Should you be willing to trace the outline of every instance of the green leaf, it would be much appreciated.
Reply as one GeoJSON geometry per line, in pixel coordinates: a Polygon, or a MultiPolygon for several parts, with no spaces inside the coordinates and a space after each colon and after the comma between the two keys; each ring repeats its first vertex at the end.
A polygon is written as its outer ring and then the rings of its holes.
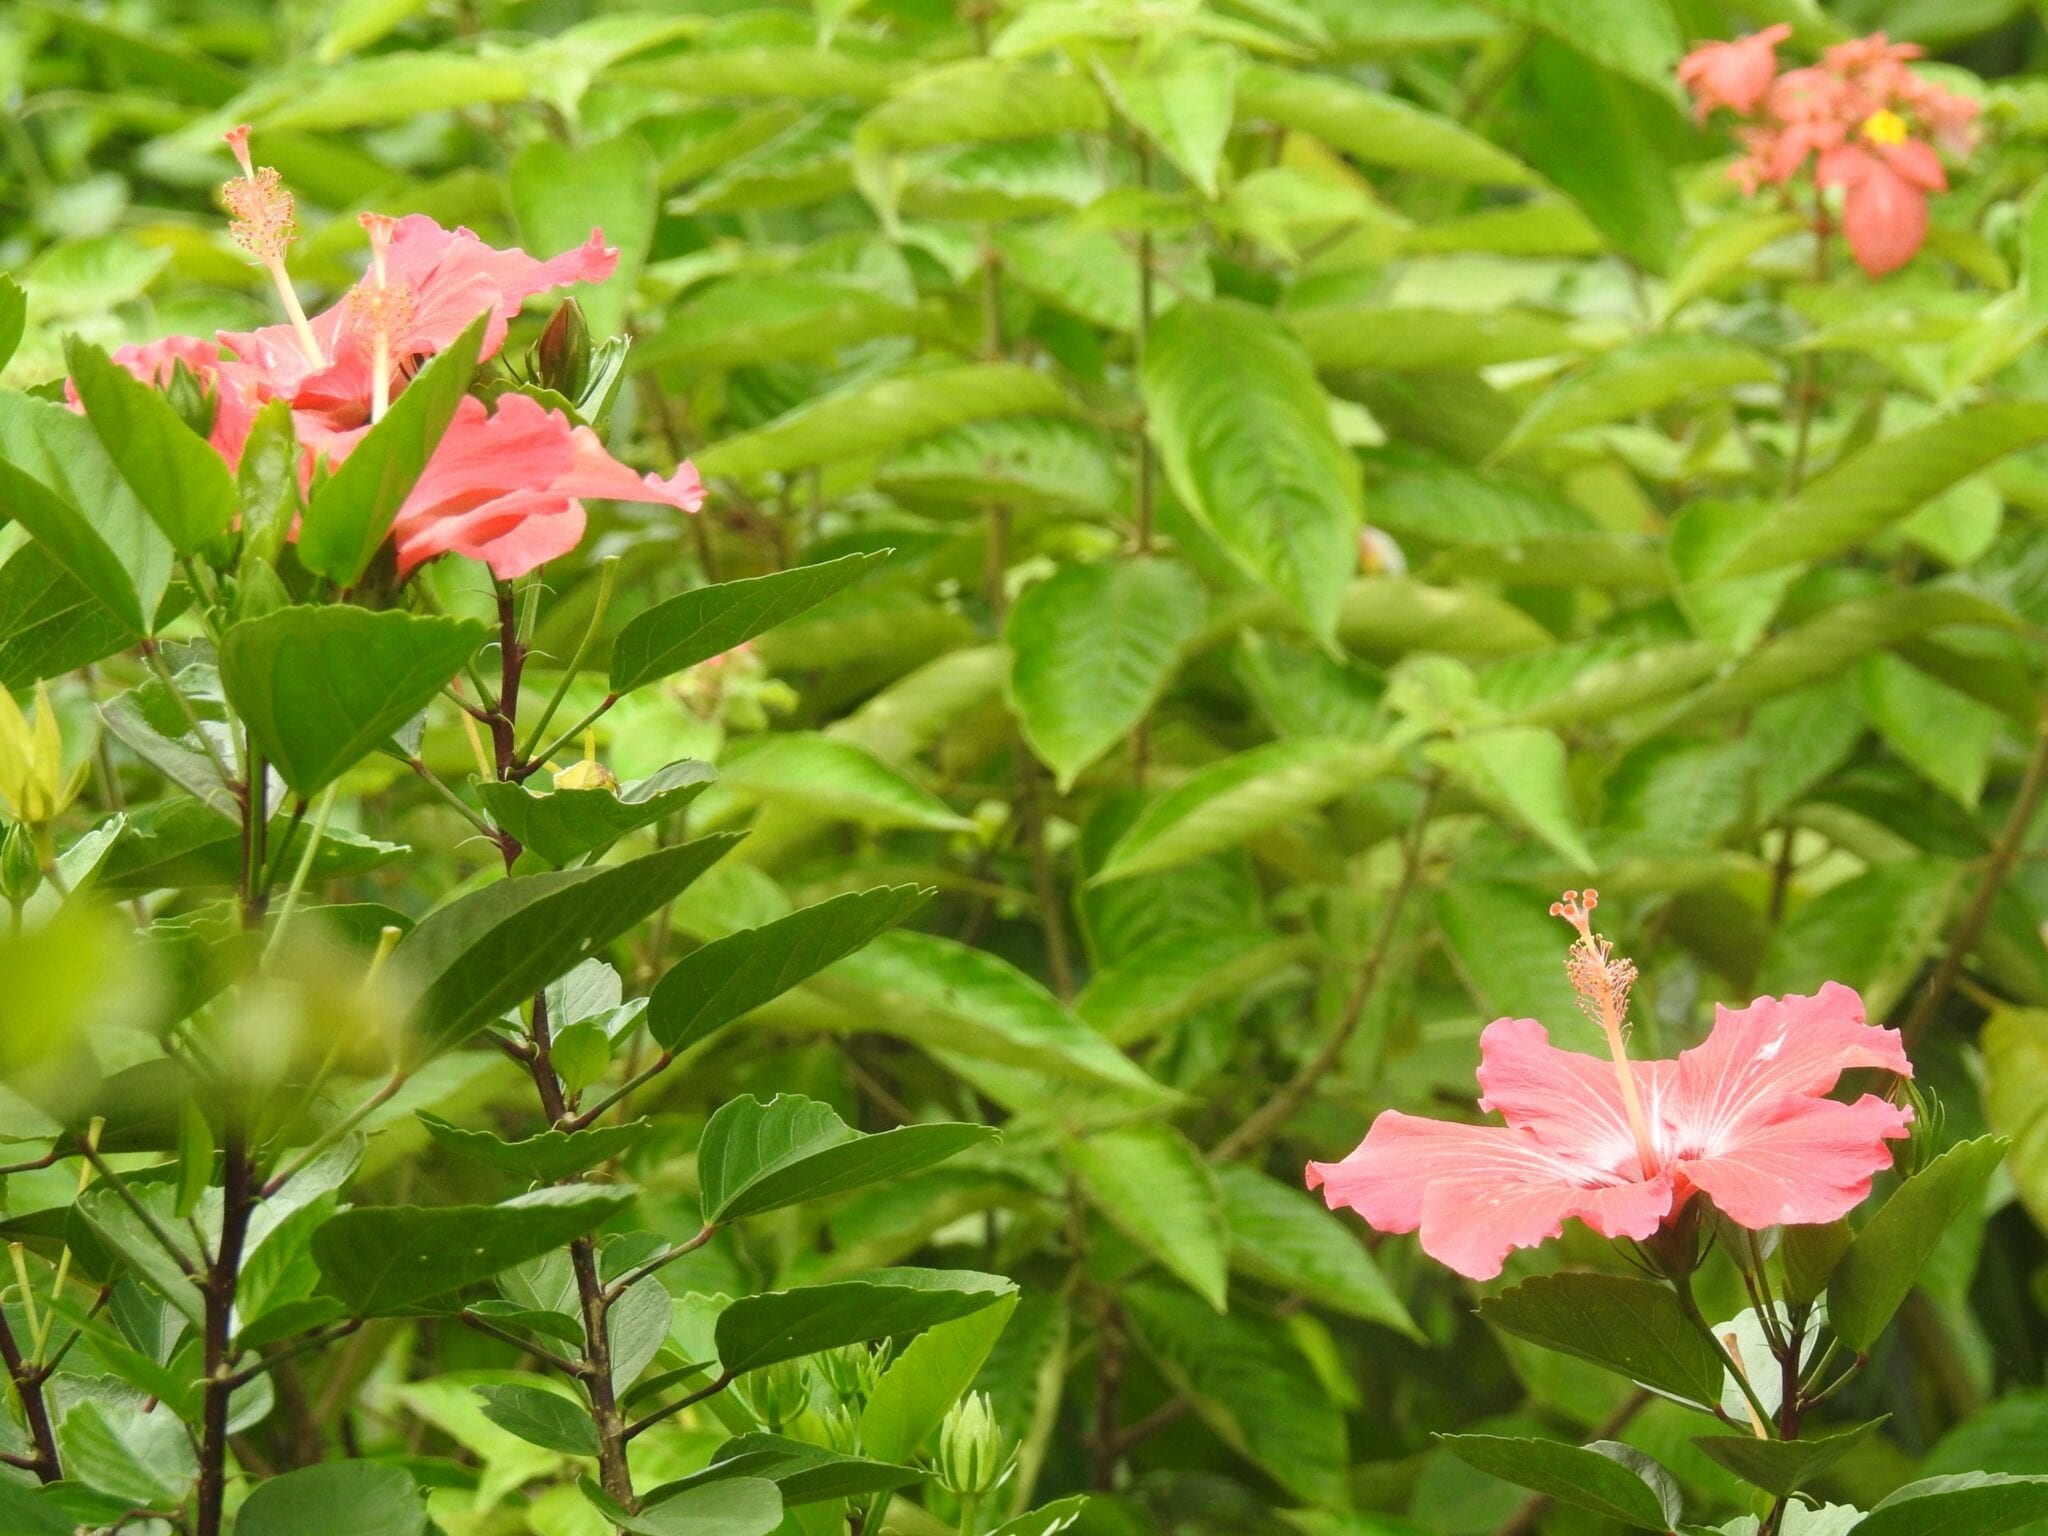
{"type": "Polygon", "coordinates": [[[1350,1504],[1347,1482],[1350,1466],[1344,1419],[1281,1324],[1243,1304],[1220,1316],[1200,1299],[1176,1287],[1154,1281],[1122,1287],[1120,1299],[1143,1344],[1172,1385],[1187,1396],[1204,1421],[1228,1445],[1269,1471],[1288,1491],[1314,1504],[1341,1509],[1350,1504]]]}
{"type": "Polygon", "coordinates": [[[1230,1235],[1226,1226],[1222,1193],[1212,1170],[1181,1133],[1169,1126],[1155,1123],[1114,1128],[1063,1143],[1062,1153],[1092,1204],[1116,1227],[1221,1313],[1226,1307],[1230,1235]]]}
{"type": "Polygon", "coordinates": [[[1883,1423],[1882,1417],[1834,1434],[1787,1441],[1732,1435],[1696,1437],[1692,1443],[1712,1459],[1763,1490],[1786,1497],[1809,1485],[1810,1480],[1845,1456],[1883,1423]]]}
{"type": "Polygon", "coordinates": [[[1684,45],[1684,36],[1668,0],[1486,0],[1488,7],[1514,19],[1531,23],[1611,70],[1668,95],[1684,45]]]}
{"type": "Polygon", "coordinates": [[[1090,1495],[1075,1494],[1054,1501],[997,1527],[989,1536],[1055,1536],[1073,1526],[1090,1503],[1090,1495]]]}
{"type": "Polygon", "coordinates": [[[1478,731],[1458,738],[1433,743],[1425,750],[1430,760],[1446,770],[1457,784],[1496,811],[1532,832],[1580,869],[1592,871],[1598,864],[1584,838],[1569,779],[1566,750],[1561,740],[1550,731],[1528,726],[1508,726],[1478,731]]]}
{"type": "Polygon", "coordinates": [[[1961,867],[1944,859],[1916,858],[1875,865],[1812,898],[1773,933],[1756,984],[1761,991],[1783,994],[1811,984],[1814,976],[1830,976],[1859,991],[1871,1016],[1885,1017],[1910,986],[1942,928],[1958,887],[1961,867]]]}
{"type": "Polygon", "coordinates": [[[717,776],[708,763],[686,759],[665,766],[646,778],[623,784],[616,791],[603,788],[561,789],[552,786],[535,790],[514,782],[481,780],[474,786],[492,822],[528,849],[558,867],[607,846],[629,832],[662,820],[693,801],[717,776]]]}
{"type": "Polygon", "coordinates": [[[890,1362],[859,1414],[860,1443],[865,1453],[890,1461],[910,1461],[941,1424],[950,1408],[973,1384],[1016,1307],[1016,1297],[1009,1297],[982,1311],[928,1329],[890,1362]]]}
{"type": "Polygon", "coordinates": [[[480,315],[410,383],[328,479],[311,495],[296,544],[301,564],[346,590],[359,582],[388,535],[398,511],[415,486],[475,376],[480,347],[494,308],[480,315]]]}
{"type": "Polygon", "coordinates": [[[75,1521],[63,1512],[60,1505],[37,1490],[14,1483],[0,1484],[0,1520],[4,1520],[6,1529],[18,1536],[75,1536],[78,1527],[75,1521]]]}
{"type": "Polygon", "coordinates": [[[692,377],[728,371],[743,365],[825,356],[883,336],[916,335],[926,324],[916,308],[833,277],[801,272],[740,274],[692,294],[689,305],[671,311],[661,329],[636,346],[632,359],[635,369],[662,367],[692,377]]]}
{"type": "Polygon", "coordinates": [[[124,481],[179,554],[192,555],[227,531],[238,507],[236,488],[223,460],[206,439],[188,428],[163,394],[111,362],[103,351],[73,337],[66,342],[66,359],[86,415],[124,481]]]}
{"type": "MultiPolygon", "coordinates": [[[[686,1489],[737,1478],[761,1478],[772,1482],[779,1490],[785,1508],[888,1491],[921,1481],[927,1475],[914,1467],[898,1465],[861,1456],[844,1455],[817,1445],[765,1432],[743,1434],[722,1444],[707,1467],[682,1479],[650,1489],[643,1499],[650,1511],[686,1489]]],[[[933,1334],[961,1324],[941,1324],[912,1343],[911,1349],[933,1334]]],[[[1005,1310],[1001,1305],[975,1317],[987,1316],[1005,1310]]]]}
{"type": "Polygon", "coordinates": [[[1413,172],[1432,179],[1509,186],[1536,186],[1540,178],[1511,154],[1450,118],[1428,112],[1401,98],[1331,76],[1254,63],[1240,70],[1236,95],[1239,121],[1265,120],[1304,132],[1363,162],[1413,172]]]}
{"type": "Polygon", "coordinates": [[[1316,1304],[1388,1328],[1420,1342],[1423,1337],[1402,1302],[1361,1241],[1305,1191],[1241,1164],[1216,1168],[1231,1246],[1230,1263],[1239,1271],[1316,1304]]]}
{"type": "Polygon", "coordinates": [[[323,66],[332,66],[353,53],[378,41],[425,7],[430,0],[343,0],[331,16],[315,50],[315,56],[323,66]]]}
{"type": "Polygon", "coordinates": [[[1518,422],[1498,454],[1505,456],[1566,433],[1635,417],[1701,392],[1727,390],[1743,384],[1773,382],[1778,369],[1766,355],[1752,348],[1714,336],[1687,334],[1648,337],[1606,354],[1560,380],[1535,401],[1518,422]]]}
{"type": "Polygon", "coordinates": [[[1783,1290],[1788,1301],[1799,1306],[1809,1305],[1826,1290],[1836,1268],[1854,1238],[1854,1230],[1844,1218],[1825,1224],[1793,1224],[1781,1228],[1780,1253],[1784,1271],[1783,1290]]]}
{"type": "MultiPolygon", "coordinates": [[[[1327,373],[1373,370],[1416,372],[1461,371],[1570,353],[1577,349],[1567,323],[1526,309],[1470,310],[1366,304],[1334,304],[1288,311],[1286,319],[1318,369],[1327,373]]],[[[1376,498],[1372,515],[1374,523],[1391,527],[1384,504],[1376,498]]]]}
{"type": "Polygon", "coordinates": [[[775,1482],[763,1478],[736,1476],[689,1486],[633,1515],[614,1504],[589,1482],[583,1484],[584,1490],[612,1525],[635,1536],[769,1536],[784,1522],[783,1500],[775,1482]]]}
{"type": "Polygon", "coordinates": [[[14,689],[88,665],[126,647],[133,631],[86,586],[75,578],[46,546],[33,540],[22,545],[0,567],[0,687],[14,689]]]}
{"type": "Polygon", "coordinates": [[[1146,716],[1173,675],[1182,649],[1200,629],[1206,605],[1201,585],[1178,564],[1141,558],[1068,566],[1027,590],[1015,603],[1004,628],[1010,658],[1009,699],[1033,751],[1054,771],[1060,791],[1066,792],[1079,774],[1125,738],[1146,716]]]}
{"type": "Polygon", "coordinates": [[[720,1313],[714,1331],[721,1369],[731,1376],[839,1346],[907,1336],[934,1325],[978,1312],[1016,1294],[1014,1280],[972,1271],[927,1269],[884,1269],[834,1283],[764,1293],[741,1298],[720,1313]]]}
{"type": "Polygon", "coordinates": [[[1844,1343],[1867,1354],[1906,1298],[1951,1221],[1974,1206],[2011,1145],[2003,1137],[1987,1136],[1952,1146],[1900,1186],[1861,1229],[1835,1269],[1828,1288],[1830,1324],[1844,1343]]]}
{"type": "Polygon", "coordinates": [[[854,555],[758,577],[701,587],[666,600],[629,620],[612,640],[610,690],[619,695],[719,655],[783,623],[852,584],[887,556],[887,551],[854,555]]]}
{"type": "Polygon", "coordinates": [[[25,333],[27,305],[26,293],[9,274],[0,273],[0,369],[4,369],[13,356],[25,333]]]}
{"type": "Polygon", "coordinates": [[[1879,653],[1864,659],[1857,674],[1865,714],[1892,750],[1926,780],[1967,807],[1976,807],[1990,770],[1992,755],[2004,728],[2003,714],[1944,684],[1892,653],[1879,653]]]}
{"type": "Polygon", "coordinates": [[[495,1205],[431,1207],[388,1206],[348,1209],[329,1219],[312,1236],[312,1254],[330,1289],[359,1317],[389,1315],[450,1293],[538,1257],[590,1232],[632,1202],[633,1191],[584,1185],[549,1187],[495,1205]]]}
{"type": "Polygon", "coordinates": [[[437,1144],[468,1159],[494,1167],[529,1183],[556,1183],[627,1154],[645,1138],[652,1125],[645,1120],[573,1131],[547,1130],[519,1140],[509,1140],[490,1132],[465,1129],[424,1111],[415,1114],[437,1144]]]}
{"type": "Polygon", "coordinates": [[[11,519],[25,529],[79,587],[92,594],[101,607],[120,625],[130,640],[150,633],[134,583],[120,559],[84,514],[9,459],[0,458],[0,522],[11,519]]]}
{"type": "Polygon", "coordinates": [[[2048,1225],[2048,1098],[2039,1088],[2048,1076],[2048,1010],[2005,1007],[1994,1011],[1984,1027],[1980,1041],[1988,1077],[1984,1092],[1986,1115],[1993,1130],[2012,1140],[2009,1165],[2019,1198],[2036,1222],[2048,1225]]]}
{"type": "Polygon", "coordinates": [[[757,927],[743,929],[699,947],[669,969],[650,993],[646,1019],[650,1034],[663,1049],[678,1054],[856,950],[924,904],[929,894],[925,887],[903,885],[842,894],[757,927]]]}
{"type": "Polygon", "coordinates": [[[1729,552],[1718,574],[1736,576],[1818,560],[1864,541],[1962,481],[2015,452],[2048,442],[2048,402],[2000,401],[1971,407],[1861,448],[1819,477],[1775,510],[1729,552]]]}
{"type": "Polygon", "coordinates": [[[1478,1303],[1481,1316],[1498,1328],[1549,1348],[1601,1365],[1648,1386],[1695,1404],[1714,1404],[1720,1401],[1725,1368],[1716,1348],[1694,1328],[1667,1287],[1650,1281],[1587,1273],[1563,1273],[1531,1279],[1478,1303]]]}
{"type": "Polygon", "coordinates": [[[624,330],[626,307],[651,244],[658,208],[656,159],[643,140],[632,132],[608,138],[586,138],[573,145],[551,137],[533,140],[513,158],[509,171],[509,192],[524,246],[541,254],[570,250],[582,245],[595,227],[619,254],[616,270],[600,284],[576,284],[572,294],[585,311],[593,337],[605,337],[624,330]]]}
{"type": "Polygon", "coordinates": [[[719,765],[724,788],[737,795],[778,803],[819,819],[851,821],[876,828],[907,827],[946,832],[970,832],[975,825],[897,768],[850,741],[820,733],[782,732],[746,737],[732,745],[719,765]]]}
{"type": "Polygon", "coordinates": [[[1640,1458],[1654,1482],[1602,1447],[1624,1452],[1630,1449],[1608,1441],[1581,1447],[1547,1439],[1476,1434],[1437,1437],[1455,1456],[1481,1471],[1625,1524],[1660,1532],[1676,1531],[1682,1510],[1677,1486],[1666,1471],[1646,1457],[1640,1458]]]}
{"type": "Polygon", "coordinates": [[[428,915],[401,942],[394,957],[421,990],[409,1052],[416,1062],[460,1043],[669,903],[739,840],[730,834],[710,836],[619,865],[588,868],[509,879],[479,889],[428,915]]]}
{"type": "Polygon", "coordinates": [[[1900,1487],[1882,1499],[1852,1531],[1851,1536],[1989,1536],[2048,1517],[2048,1477],[1973,1472],[1925,1479],[1900,1487]]]}
{"type": "Polygon", "coordinates": [[[1111,850],[1095,880],[1114,881],[1180,864],[1236,845],[1305,814],[1344,793],[1396,769],[1399,757],[1387,748],[1337,738],[1299,737],[1266,744],[1206,766],[1149,803],[1111,850]]]}
{"type": "Polygon", "coordinates": [[[829,998],[845,997],[849,1004],[848,1027],[878,1030],[928,1046],[1159,1100],[1174,1096],[1120,1051],[1061,1006],[1043,987],[994,954],[931,935],[898,931],[884,935],[819,977],[817,987],[829,998]]]}
{"type": "Polygon", "coordinates": [[[1210,200],[1218,195],[1217,173],[1232,122],[1237,54],[1229,47],[1182,37],[1158,49],[1140,50],[1137,63],[1127,66],[1105,60],[1099,67],[1122,113],[1210,200]]]}
{"type": "Polygon", "coordinates": [[[1049,373],[1011,363],[977,363],[930,368],[862,382],[807,402],[761,428],[727,437],[696,455],[695,461],[702,474],[745,478],[802,469],[852,456],[876,453],[969,422],[996,416],[1061,413],[1069,407],[1064,390],[1049,373]]]}
{"type": "Polygon", "coordinates": [[[233,625],[223,637],[219,655],[223,687],[257,748],[295,792],[309,798],[379,746],[437,696],[488,636],[489,626],[477,620],[323,605],[291,607],[233,625]]]}
{"type": "Polygon", "coordinates": [[[1356,566],[1355,539],[1364,514],[1357,462],[1339,441],[1330,421],[1330,403],[1301,347],[1274,317],[1239,302],[1182,302],[1157,320],[1146,351],[1141,375],[1148,425],[1175,490],[1241,566],[1278,592],[1326,644],[1333,641],[1345,583],[1356,566]]]}
{"type": "Polygon", "coordinates": [[[474,1389],[482,1400],[482,1413],[495,1424],[531,1444],[567,1455],[596,1456],[600,1448],[596,1429],[588,1409],[566,1393],[528,1385],[483,1385],[474,1389]]]}
{"type": "Polygon", "coordinates": [[[372,1461],[357,1460],[325,1463],[293,1470],[257,1483],[235,1517],[235,1536],[421,1536],[427,1529],[427,1514],[422,1494],[406,1468],[372,1461]]]}
{"type": "Polygon", "coordinates": [[[1754,255],[1766,247],[1808,229],[1808,220],[1799,213],[1788,211],[1746,212],[1721,218],[1696,230],[1679,252],[1658,304],[1660,317],[1666,320],[1694,299],[1740,271],[1754,255]]]}
{"type": "Polygon", "coordinates": [[[533,92],[532,72],[514,56],[487,57],[444,51],[396,51],[357,59],[313,75],[306,88],[281,94],[279,105],[254,113],[259,129],[340,130],[402,122],[427,113],[454,111],[465,107],[526,100],[533,92]]]}
{"type": "Polygon", "coordinates": [[[944,1161],[969,1147],[998,1139],[993,1127],[967,1123],[920,1123],[866,1136],[850,1129],[828,1105],[798,1095],[780,1094],[766,1103],[749,1094],[730,1101],[711,1116],[698,1145],[697,1163],[704,1224],[720,1225],[805,1200],[823,1198],[865,1185],[910,1174],[944,1161]]]}

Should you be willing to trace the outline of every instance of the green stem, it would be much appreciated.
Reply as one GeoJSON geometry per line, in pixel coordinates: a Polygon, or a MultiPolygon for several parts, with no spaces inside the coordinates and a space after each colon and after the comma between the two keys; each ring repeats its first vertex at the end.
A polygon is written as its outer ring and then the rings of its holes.
{"type": "Polygon", "coordinates": [[[311,874],[339,789],[339,781],[335,781],[323,792],[292,880],[284,896],[277,920],[266,943],[260,969],[267,970],[273,962],[283,936],[311,874]]]}
{"type": "Polygon", "coordinates": [[[601,702],[539,752],[527,757],[521,766],[523,771],[515,777],[521,779],[528,777],[566,746],[577,741],[583,733],[618,702],[619,694],[608,694],[601,702]]]}
{"type": "Polygon", "coordinates": [[[600,566],[598,591],[590,619],[582,638],[563,672],[560,680],[533,727],[521,752],[522,759],[529,758],[577,677],[580,666],[601,631],[613,593],[620,557],[606,556],[600,566]]]}
{"type": "Polygon", "coordinates": [[[1693,1294],[1690,1274],[1671,1277],[1671,1284],[1684,1314],[1711,1346],[1727,1372],[1737,1383],[1753,1416],[1760,1438],[1768,1438],[1773,1416],[1765,1407],[1750,1381],[1746,1370],[1738,1364],[1702,1313],[1693,1294]]]}

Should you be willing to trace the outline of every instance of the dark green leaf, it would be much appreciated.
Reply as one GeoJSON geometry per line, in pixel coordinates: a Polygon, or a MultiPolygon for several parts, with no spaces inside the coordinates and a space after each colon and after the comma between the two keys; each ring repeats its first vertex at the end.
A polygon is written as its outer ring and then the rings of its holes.
{"type": "Polygon", "coordinates": [[[457,1044],[604,947],[668,903],[739,840],[736,834],[717,834],[624,863],[505,880],[469,894],[429,915],[401,943],[395,955],[423,990],[415,1012],[414,1053],[422,1059],[457,1044]]]}
{"type": "Polygon", "coordinates": [[[330,478],[313,493],[296,543],[301,563],[345,590],[360,581],[449,425],[474,376],[484,332],[496,309],[481,314],[404,389],[385,415],[354,448],[330,478]]]}
{"type": "Polygon", "coordinates": [[[1654,1462],[1648,1464],[1658,1478],[1654,1485],[1627,1464],[1595,1447],[1581,1447],[1553,1440],[1473,1434],[1440,1436],[1452,1453],[1479,1470],[1626,1524],[1655,1531],[1675,1531],[1681,1512],[1677,1486],[1654,1462]]]}
{"type": "Polygon", "coordinates": [[[824,1197],[933,1166],[974,1145],[997,1139],[994,1128],[970,1123],[916,1124],[866,1136],[851,1130],[827,1104],[785,1093],[765,1103],[749,1094],[726,1103],[707,1123],[697,1151],[702,1215],[707,1225],[719,1225],[800,1201],[824,1197]]]}
{"type": "Polygon", "coordinates": [[[222,639],[220,661],[223,686],[259,751],[298,794],[310,797],[380,745],[431,701],[476,651],[489,629],[480,621],[341,606],[290,607],[232,626],[222,639]]]}
{"type": "Polygon", "coordinates": [[[592,1230],[631,1202],[632,1191],[579,1185],[547,1188],[496,1205],[432,1207],[367,1207],[340,1212],[313,1233],[312,1254],[329,1286],[357,1316],[387,1315],[450,1293],[560,1247],[592,1230]]]}
{"type": "Polygon", "coordinates": [[[715,1452],[710,1466],[685,1478],[649,1490],[644,1501],[650,1515],[687,1489],[737,1478],[764,1478],[778,1486],[785,1507],[885,1492],[920,1481],[927,1475],[915,1468],[861,1456],[846,1455],[813,1444],[765,1432],[744,1434],[728,1441],[715,1452]]]}
{"type": "Polygon", "coordinates": [[[1699,1405],[1719,1402],[1725,1368],[1716,1348],[1691,1325],[1668,1287],[1650,1281],[1587,1273],[1562,1273],[1530,1279],[1479,1304],[1481,1316],[1497,1327],[1543,1346],[1603,1365],[1648,1386],[1699,1405]]]}
{"type": "Polygon", "coordinates": [[[331,1462],[293,1470],[261,1481],[239,1509],[235,1522],[236,1536],[421,1536],[427,1529],[427,1515],[422,1494],[405,1468],[368,1460],[331,1462]]]}
{"type": "Polygon", "coordinates": [[[551,1129],[517,1140],[508,1140],[493,1133],[462,1128],[422,1110],[416,1114],[435,1142],[462,1156],[481,1162],[532,1183],[555,1183],[627,1154],[644,1139],[652,1124],[643,1120],[570,1132],[551,1129]]]}
{"type": "Polygon", "coordinates": [[[1974,1205],[2011,1145],[2002,1137],[1985,1137],[1953,1146],[1900,1186],[1858,1233],[1833,1273],[1828,1289],[1830,1323],[1843,1342],[1860,1352],[1868,1352],[1905,1299],[1950,1222],[1974,1205]]]}
{"type": "Polygon", "coordinates": [[[680,1052],[851,953],[922,905],[929,894],[923,887],[904,885],[842,894],[754,928],[745,928],[698,948],[667,971],[651,992],[647,1012],[647,1028],[664,1050],[680,1052]]]}
{"type": "Polygon", "coordinates": [[[610,691],[621,694],[723,653],[803,612],[859,579],[888,555],[875,551],[758,577],[699,588],[665,601],[626,622],[612,642],[610,691]]]}
{"type": "Polygon", "coordinates": [[[1115,1127],[1065,1144],[1061,1151],[1091,1203],[1116,1227],[1221,1313],[1226,1306],[1230,1236],[1226,1226],[1222,1195],[1212,1170],[1180,1132],[1162,1123],[1115,1127]]]}
{"type": "Polygon", "coordinates": [[[43,544],[33,541],[23,544],[0,567],[0,687],[13,689],[93,663],[125,647],[133,636],[128,626],[43,544]]]}
{"type": "Polygon", "coordinates": [[[1882,1417],[1838,1433],[1787,1441],[1732,1435],[1696,1437],[1693,1442],[1700,1450],[1745,1480],[1773,1494],[1789,1495],[1808,1486],[1811,1479],[1841,1459],[1883,1423],[1882,1417]]]}
{"type": "Polygon", "coordinates": [[[513,1384],[480,1386],[475,1389],[482,1402],[482,1413],[496,1425],[532,1444],[567,1455],[596,1456],[600,1449],[596,1428],[587,1407],[566,1394],[539,1387],[513,1384]]]}
{"type": "Polygon", "coordinates": [[[903,1336],[990,1307],[1017,1290],[1014,1280],[971,1271],[924,1269],[874,1270],[856,1279],[754,1295],[736,1301],[719,1315],[714,1334],[723,1371],[734,1376],[768,1365],[843,1345],[903,1336]]]}
{"type": "Polygon", "coordinates": [[[603,788],[562,789],[551,786],[539,789],[502,781],[479,781],[474,788],[494,824],[514,837],[521,845],[558,866],[608,846],[628,832],[660,820],[687,805],[717,777],[708,763],[687,759],[667,765],[646,778],[621,785],[616,791],[603,788]]]}

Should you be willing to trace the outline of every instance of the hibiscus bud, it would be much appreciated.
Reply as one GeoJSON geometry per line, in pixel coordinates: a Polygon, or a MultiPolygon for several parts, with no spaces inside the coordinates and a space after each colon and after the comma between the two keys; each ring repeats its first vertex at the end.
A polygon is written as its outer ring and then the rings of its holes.
{"type": "Polygon", "coordinates": [[[203,438],[211,435],[217,414],[218,396],[180,359],[174,362],[170,376],[164,387],[165,397],[179,416],[192,431],[203,438]]]}
{"type": "Polygon", "coordinates": [[[885,1346],[878,1349],[856,1343],[823,1353],[813,1360],[820,1374],[842,1403],[866,1398],[872,1394],[888,1361],[890,1350],[885,1346]]]}
{"type": "Polygon", "coordinates": [[[533,352],[534,373],[540,383],[572,401],[579,400],[590,379],[591,343],[586,321],[580,306],[574,299],[567,299],[557,308],[544,330],[533,352]]]}
{"type": "Polygon", "coordinates": [[[999,1485],[1008,1474],[1009,1464],[1004,1437],[986,1393],[971,1393],[950,1408],[941,1428],[936,1470],[942,1485],[957,1496],[973,1497],[985,1494],[999,1485]]]}
{"type": "Polygon", "coordinates": [[[772,1431],[779,1432],[784,1424],[802,1414],[809,1405],[810,1385],[808,1374],[801,1360],[789,1360],[749,1373],[742,1384],[746,1404],[755,1417],[772,1431]]]}
{"type": "Polygon", "coordinates": [[[0,893],[17,912],[35,893],[41,882],[40,862],[32,833],[26,823],[16,822],[9,829],[0,845],[0,893]]]}

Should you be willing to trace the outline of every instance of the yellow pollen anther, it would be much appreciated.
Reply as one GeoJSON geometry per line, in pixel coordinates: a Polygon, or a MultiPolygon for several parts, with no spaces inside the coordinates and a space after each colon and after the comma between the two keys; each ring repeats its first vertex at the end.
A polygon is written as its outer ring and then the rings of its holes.
{"type": "Polygon", "coordinates": [[[1550,913],[1568,920],[1579,933],[1567,956],[1567,972],[1582,1011],[1603,1030],[1615,1069],[1621,1101],[1634,1139],[1642,1177],[1653,1177],[1657,1167],[1656,1151],[1625,1046],[1629,992],[1638,974],[1632,961],[1614,955],[1611,942],[1592,931],[1591,912],[1598,906],[1598,892],[1590,888],[1583,892],[1567,891],[1560,902],[1551,904],[1550,913]]]}
{"type": "Polygon", "coordinates": [[[1875,145],[1894,146],[1905,142],[1908,135],[1908,126],[1902,117],[1887,109],[1882,109],[1868,117],[1860,127],[1864,137],[1875,145]]]}

